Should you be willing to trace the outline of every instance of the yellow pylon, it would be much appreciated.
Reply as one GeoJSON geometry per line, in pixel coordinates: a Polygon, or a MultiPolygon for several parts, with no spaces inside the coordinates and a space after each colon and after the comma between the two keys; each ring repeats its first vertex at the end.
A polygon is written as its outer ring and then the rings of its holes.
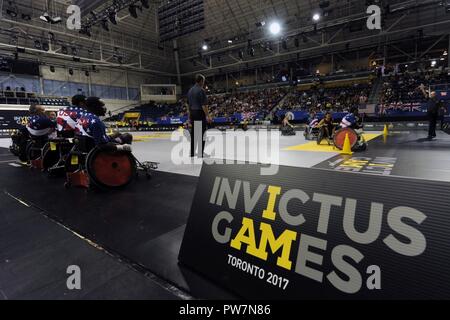
{"type": "Polygon", "coordinates": [[[343,149],[341,153],[341,154],[348,155],[352,155],[353,153],[351,149],[351,146],[349,136],[347,132],[344,142],[344,144],[343,149]]]}
{"type": "Polygon", "coordinates": [[[384,127],[383,135],[386,136],[390,135],[389,134],[388,126],[387,123],[384,127]]]}

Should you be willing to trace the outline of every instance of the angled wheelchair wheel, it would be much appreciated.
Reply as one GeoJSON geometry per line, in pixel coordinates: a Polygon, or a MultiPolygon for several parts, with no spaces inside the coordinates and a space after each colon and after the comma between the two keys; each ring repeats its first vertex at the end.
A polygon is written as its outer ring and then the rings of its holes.
{"type": "Polygon", "coordinates": [[[110,151],[94,148],[87,157],[86,162],[86,169],[90,179],[95,185],[103,189],[120,189],[130,184],[134,180],[137,171],[135,159],[130,152],[118,151],[110,151]]]}
{"type": "Polygon", "coordinates": [[[27,143],[26,150],[26,152],[27,160],[30,161],[36,160],[40,158],[42,154],[42,152],[37,143],[31,140],[27,143]]]}
{"type": "Polygon", "coordinates": [[[46,170],[56,165],[59,161],[60,154],[59,153],[58,146],[56,150],[51,150],[51,148],[50,143],[47,143],[44,147],[42,152],[43,158],[43,169],[46,170]]]}
{"type": "Polygon", "coordinates": [[[343,149],[346,136],[348,134],[350,142],[351,149],[353,150],[358,141],[358,136],[355,130],[354,130],[350,128],[344,128],[337,131],[336,132],[334,136],[334,143],[337,148],[341,150],[343,149]]]}

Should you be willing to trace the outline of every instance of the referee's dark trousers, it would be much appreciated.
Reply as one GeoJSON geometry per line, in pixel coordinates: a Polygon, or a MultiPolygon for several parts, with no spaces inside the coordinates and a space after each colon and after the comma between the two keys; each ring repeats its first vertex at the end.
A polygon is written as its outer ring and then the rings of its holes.
{"type": "Polygon", "coordinates": [[[191,137],[191,157],[194,157],[198,147],[198,156],[203,157],[204,150],[205,146],[204,135],[207,130],[207,123],[206,116],[203,110],[191,110],[190,113],[191,129],[190,133],[191,137]],[[200,149],[201,146],[201,151],[200,149]]]}

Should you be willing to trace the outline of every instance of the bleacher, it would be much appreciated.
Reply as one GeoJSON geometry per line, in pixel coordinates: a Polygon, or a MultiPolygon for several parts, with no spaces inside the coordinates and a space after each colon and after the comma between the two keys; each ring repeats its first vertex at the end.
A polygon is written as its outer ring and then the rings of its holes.
{"type": "Polygon", "coordinates": [[[0,91],[0,105],[8,105],[29,106],[32,104],[38,104],[50,107],[58,107],[69,106],[70,104],[67,98],[59,97],[55,97],[39,96],[34,93],[27,92],[23,90],[14,91],[6,87],[7,90],[0,91]]]}

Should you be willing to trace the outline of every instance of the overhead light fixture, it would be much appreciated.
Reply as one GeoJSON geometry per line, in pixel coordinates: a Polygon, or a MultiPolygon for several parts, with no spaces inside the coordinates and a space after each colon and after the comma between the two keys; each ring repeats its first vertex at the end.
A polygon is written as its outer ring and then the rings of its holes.
{"type": "Polygon", "coordinates": [[[109,32],[110,30],[108,25],[108,21],[106,20],[102,20],[101,25],[104,30],[109,32]]]}
{"type": "Polygon", "coordinates": [[[321,19],[321,15],[318,13],[314,13],[312,18],[313,20],[313,21],[317,22],[321,19]]]}
{"type": "Polygon", "coordinates": [[[74,72],[75,71],[71,68],[70,67],[68,71],[69,75],[73,76],[74,72]]]}
{"type": "Polygon", "coordinates": [[[62,46],[61,49],[62,54],[63,54],[67,55],[68,53],[68,48],[66,46],[62,46]]]}
{"type": "Polygon", "coordinates": [[[437,61],[436,60],[432,60],[434,61],[431,61],[431,66],[434,67],[437,65],[437,61]]]}
{"type": "Polygon", "coordinates": [[[42,42],[42,50],[43,50],[47,52],[49,51],[49,44],[48,42],[44,42],[43,44],[42,42]]]}
{"type": "Polygon", "coordinates": [[[45,12],[39,17],[41,19],[39,20],[45,21],[43,22],[49,23],[51,18],[49,14],[46,12],[45,12]]]}
{"type": "Polygon", "coordinates": [[[269,31],[274,35],[278,35],[281,31],[281,25],[277,22],[272,22],[269,27],[269,31]]]}
{"type": "Polygon", "coordinates": [[[230,38],[227,42],[229,43],[227,44],[232,44],[233,42],[232,38],[231,40],[230,38]]]}
{"type": "Polygon", "coordinates": [[[85,74],[85,76],[88,77],[90,76],[89,70],[88,72],[86,69],[85,74]]]}
{"type": "Polygon", "coordinates": [[[443,54],[444,56],[448,56],[448,52],[446,49],[443,54]]]}
{"type": "Polygon", "coordinates": [[[117,14],[114,10],[113,12],[110,12],[109,17],[110,22],[115,25],[117,25],[117,14]]]}
{"type": "Polygon", "coordinates": [[[209,48],[207,44],[203,44],[202,46],[202,50],[205,51],[209,50],[207,49],[209,48]]]}
{"type": "Polygon", "coordinates": [[[55,67],[54,66],[50,66],[50,70],[53,74],[55,71],[55,67]]]}
{"type": "Polygon", "coordinates": [[[58,16],[56,17],[54,17],[50,19],[50,23],[53,24],[58,24],[62,22],[62,18],[58,16]]]}
{"type": "Polygon", "coordinates": [[[34,43],[35,48],[39,50],[42,48],[41,42],[39,40],[35,40],[34,43]]]}
{"type": "Polygon", "coordinates": [[[138,18],[137,11],[136,9],[139,8],[135,5],[130,5],[129,7],[129,11],[130,15],[134,18],[138,18]]]}
{"type": "Polygon", "coordinates": [[[13,5],[11,1],[9,3],[8,1],[8,6],[6,10],[7,15],[8,15],[14,18],[17,17],[18,13],[17,6],[13,5]]]}

